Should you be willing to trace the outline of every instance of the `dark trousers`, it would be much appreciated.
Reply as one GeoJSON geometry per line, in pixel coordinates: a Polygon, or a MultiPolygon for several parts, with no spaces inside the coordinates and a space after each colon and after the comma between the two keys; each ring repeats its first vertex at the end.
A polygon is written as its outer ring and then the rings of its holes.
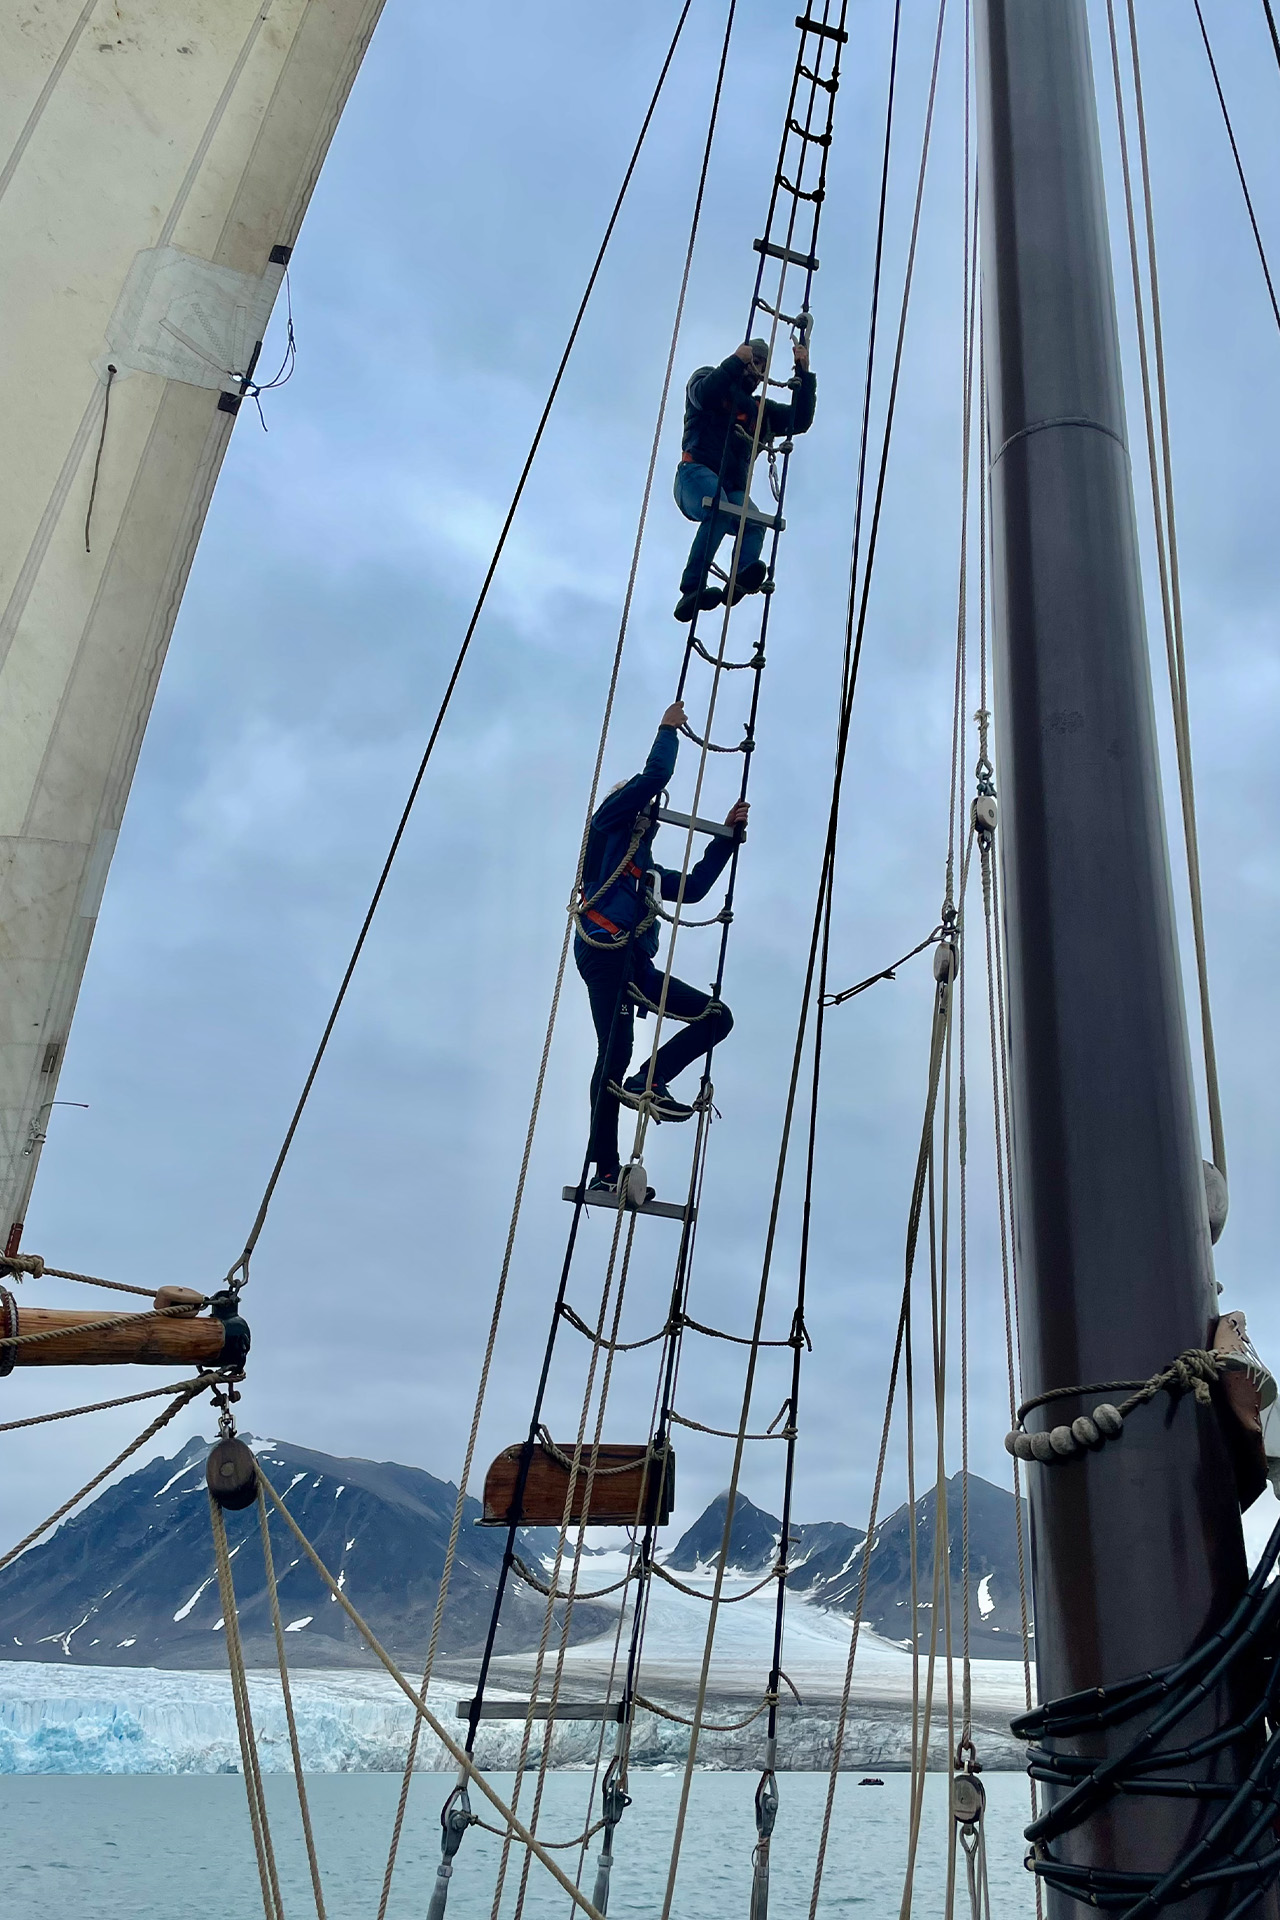
{"type": "MultiPolygon", "coordinates": [[[[620,1165],[618,1139],[619,1101],[607,1091],[610,1080],[620,1085],[630,1065],[633,1047],[634,1009],[625,989],[632,983],[655,1006],[660,1003],[663,977],[650,958],[623,949],[604,951],[574,940],[576,966],[587,987],[598,1043],[598,1056],[590,1087],[592,1117],[590,1156],[600,1176],[613,1177],[620,1165]]],[[[726,1037],[734,1024],[731,1012],[724,1005],[705,1018],[699,1018],[713,997],[673,977],[668,983],[666,1013],[687,1022],[659,1047],[653,1070],[653,1084],[665,1084],[726,1037]]]]}

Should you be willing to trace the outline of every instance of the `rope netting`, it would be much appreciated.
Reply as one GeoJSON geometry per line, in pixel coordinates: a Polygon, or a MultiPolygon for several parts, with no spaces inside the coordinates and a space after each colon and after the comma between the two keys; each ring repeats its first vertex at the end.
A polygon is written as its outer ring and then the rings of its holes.
{"type": "MultiPolygon", "coordinates": [[[[911,1634],[911,1749],[901,1920],[914,1902],[931,1754],[944,1721],[949,1808],[945,1911],[950,1920],[962,1887],[975,1920],[990,1914],[974,1703],[969,1477],[971,1353],[968,965],[981,963],[1001,1286],[997,1298],[1012,1426],[1021,1403],[1012,1129],[995,781],[990,740],[988,547],[990,522],[970,1],[963,8],[960,527],[946,819],[940,916],[928,936],[891,965],[833,993],[833,916],[852,719],[871,606],[936,121],[949,0],[939,0],[887,376],[882,342],[891,160],[898,152],[902,0],[894,0],[832,779],[763,1248],[749,1331],[733,1333],[690,1317],[699,1217],[715,1117],[710,1047],[703,1058],[667,1312],[657,1332],[621,1339],[643,1211],[619,1200],[605,1247],[582,1259],[589,1157],[583,1159],[525,1440],[522,1442],[503,1554],[464,1738],[455,1739],[429,1707],[575,927],[630,864],[651,823],[645,818],[615,873],[585,901],[581,892],[724,94],[737,0],[729,1],[572,886],[421,1680],[414,1686],[334,1578],[258,1465],[257,1508],[274,1644],[317,1920],[326,1910],[286,1657],[270,1531],[273,1512],[414,1710],[378,1906],[386,1920],[425,1726],[458,1770],[441,1822],[445,1844],[430,1911],[441,1920],[454,1860],[469,1825],[501,1838],[490,1919],[498,1920],[519,1849],[513,1920],[522,1920],[536,1862],[592,1920],[602,1920],[626,1791],[636,1712],[687,1730],[660,1920],[671,1920],[700,1741],[762,1724],[752,1920],[766,1920],[771,1845],[781,1798],[775,1780],[828,1016],[926,951],[933,951],[924,1101],[906,1221],[902,1282],[808,1909],[817,1920],[857,1684],[874,1549],[895,1431],[901,1431],[907,1497],[911,1634]],[[567,1840],[540,1836],[553,1733],[569,1671],[575,1607],[620,1594],[583,1817],[567,1840]],[[733,1444],[719,1552],[710,1589],[681,1581],[660,1560],[651,1484],[668,1459],[674,1427],[733,1444]],[[596,1488],[636,1468],[601,1459],[616,1370],[634,1353],[652,1370],[642,1490],[627,1526],[623,1573],[602,1585],[579,1587],[596,1488]],[[475,1756],[505,1600],[516,1584],[543,1599],[509,1801],[496,1792],[475,1756]],[[690,1713],[640,1690],[655,1580],[708,1608],[690,1713]],[[769,1669],[742,1718],[712,1721],[712,1667],[720,1609],[773,1590],[769,1669]],[[728,1590],[746,1443],[776,1440],[783,1447],[781,1534],[765,1574],[740,1591],[728,1590]],[[686,1333],[745,1349],[736,1426],[713,1426],[677,1407],[686,1333]],[[521,1555],[522,1510],[534,1456],[546,1457],[565,1477],[554,1549],[543,1562],[521,1555]],[[785,1337],[765,1336],[780,1281],[784,1186],[798,1148],[804,1183],[785,1337]],[[573,1392],[572,1439],[557,1442],[546,1422],[558,1336],[564,1323],[586,1344],[573,1392]],[[752,1429],[767,1350],[788,1350],[786,1399],[768,1427],[752,1429]],[[949,1433],[958,1420],[960,1461],[958,1612],[948,1498],[949,1433]],[[918,1466],[933,1471],[931,1550],[921,1549],[916,1525],[918,1466]],[[603,1833],[595,1899],[581,1890],[587,1849],[603,1833]],[[498,1817],[479,1820],[468,1797],[477,1790],[498,1817]],[[968,942],[966,914],[980,908],[983,937],[968,942]],[[578,1853],[571,1875],[553,1857],[578,1853]]],[[[714,646],[690,623],[677,681],[678,699],[706,668],[696,719],[682,729],[696,752],[687,827],[672,912],[655,899],[638,928],[669,927],[655,1000],[631,983],[619,988],[652,1016],[645,1094],[652,1090],[681,932],[720,927],[708,1012],[721,1011],[739,863],[738,840],[726,867],[724,906],[705,922],[683,914],[713,756],[736,754],[736,801],[747,800],[792,447],[773,447],[764,430],[775,353],[787,340],[806,349],[848,6],[804,15],[745,333],[766,326],[767,356],[749,450],[768,458],[775,512],[757,633],[749,659],[729,657],[748,518],[740,512],[724,571],[723,614],[714,646]],[[725,686],[747,687],[743,739],[728,747],[715,739],[725,686]]],[[[1127,0],[1129,92],[1140,155],[1136,195],[1115,0],[1106,1],[1214,1163],[1227,1168],[1208,988],[1166,372],[1141,66],[1133,0],[1127,0]]],[[[243,1250],[225,1284],[237,1298],[418,797],[688,18],[685,0],[415,777],[243,1250]]],[[[251,1710],[231,1554],[217,1501],[210,1500],[212,1541],[265,1920],[283,1920],[283,1903],[251,1710]]],[[[1,1570],[211,1388],[230,1433],[227,1391],[243,1376],[226,1371],[2,1425],[1,1432],[168,1395],[171,1404],[94,1479],[0,1560],[1,1570]]],[[[1020,1461],[1012,1460],[1024,1700],[1032,1708],[1032,1642],[1020,1461]]],[[[652,1099],[641,1098],[626,1166],[642,1171],[652,1099]]],[[[32,1263],[53,1278],[145,1295],[150,1289],[32,1263]]],[[[0,1350],[58,1339],[59,1331],[0,1335],[0,1350]]],[[[78,1330],[107,1332],[153,1315],[116,1315],[78,1330]]]]}

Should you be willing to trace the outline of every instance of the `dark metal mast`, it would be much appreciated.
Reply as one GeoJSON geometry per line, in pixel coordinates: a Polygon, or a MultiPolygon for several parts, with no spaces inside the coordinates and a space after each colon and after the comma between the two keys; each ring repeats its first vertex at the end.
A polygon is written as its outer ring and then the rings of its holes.
{"type": "MultiPolygon", "coordinates": [[[[984,292],[994,551],[994,643],[1010,993],[1014,1150],[1024,1392],[1153,1374],[1185,1348],[1205,1345],[1217,1311],[1161,797],[1086,0],[977,0],[984,292]]],[[[1029,1466],[1040,1695],[1052,1699],[1178,1659],[1239,1597],[1246,1570],[1232,1470],[1215,1412],[1185,1394],[1175,1404],[1162,1394],[1129,1417],[1121,1441],[1062,1467],[1029,1466]]],[[[1204,1801],[1121,1799],[1061,1843],[1066,1858],[1118,1868],[1158,1868],[1208,1816],[1204,1801]]],[[[1027,1422],[1035,1430],[1089,1410],[1072,1400],[1027,1422]]],[[[1230,1703],[1210,1700],[1197,1728],[1226,1722],[1230,1703]]],[[[1050,1894],[1058,1920],[1090,1911],[1072,1898],[1050,1894]]],[[[1228,1751],[1217,1764],[1231,1778],[1239,1757],[1228,1751]]]]}

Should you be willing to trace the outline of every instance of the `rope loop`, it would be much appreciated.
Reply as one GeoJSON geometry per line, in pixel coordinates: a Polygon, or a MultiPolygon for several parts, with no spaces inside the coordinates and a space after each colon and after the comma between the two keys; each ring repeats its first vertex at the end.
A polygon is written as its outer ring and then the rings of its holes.
{"type": "Polygon", "coordinates": [[[1213,1388],[1234,1357],[1228,1353],[1193,1348],[1185,1350],[1165,1367],[1145,1380],[1116,1380],[1054,1389],[1025,1401],[1018,1409],[1015,1428],[1006,1436],[1005,1450],[1019,1460],[1053,1464],[1079,1457],[1084,1451],[1096,1451],[1110,1439],[1119,1438],[1128,1415],[1163,1391],[1176,1398],[1190,1391],[1199,1405],[1209,1407],[1213,1388]],[[1025,1417],[1037,1408],[1068,1399],[1121,1391],[1129,1395],[1117,1405],[1104,1400],[1093,1408],[1092,1413],[1044,1431],[1029,1434],[1025,1429],[1025,1417]]]}

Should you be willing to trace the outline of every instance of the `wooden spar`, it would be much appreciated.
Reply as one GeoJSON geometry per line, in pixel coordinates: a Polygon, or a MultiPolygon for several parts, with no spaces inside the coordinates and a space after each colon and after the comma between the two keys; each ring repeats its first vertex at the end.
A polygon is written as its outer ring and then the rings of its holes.
{"type": "Polygon", "coordinates": [[[0,1374],[15,1367],[131,1364],[208,1366],[239,1365],[248,1347],[247,1327],[237,1316],[225,1319],[210,1314],[172,1315],[145,1312],[121,1326],[106,1328],[100,1324],[113,1316],[107,1311],[29,1308],[16,1302],[13,1295],[0,1287],[0,1333],[21,1340],[26,1336],[58,1332],[58,1336],[0,1349],[0,1374]]]}
{"type": "MultiPolygon", "coordinates": [[[[1015,1214],[1024,1395],[1096,1381],[1150,1377],[1185,1349],[1210,1344],[1217,1310],[1162,808],[1086,0],[979,0],[976,13],[981,131],[982,261],[992,499],[994,655],[1008,955],[1015,1214]]],[[[1037,1661],[1042,1698],[1057,1698],[1175,1662],[1223,1619],[1244,1588],[1245,1558],[1229,1453],[1216,1413],[1188,1393],[1136,1409],[1120,1443],[1058,1467],[1029,1466],[1037,1661]]],[[[1120,1796],[1062,1839],[1060,1853],[1073,1863],[1139,1870],[1170,1860],[1217,1814],[1216,1800],[1120,1796]]],[[[1216,1687],[1178,1729],[1190,1741],[1237,1718],[1233,1690],[1216,1687]]],[[[1244,1740],[1199,1763],[1221,1783],[1239,1777],[1244,1740]]],[[[1029,1417],[1034,1431],[1089,1410],[1071,1399],[1029,1417]]],[[[1050,1890],[1051,1920],[1089,1913],[1087,1904],[1050,1890]]],[[[1134,1736],[1104,1729],[1082,1745],[1104,1755],[1134,1736]]],[[[1200,1897],[1177,1908],[1191,1920],[1219,1907],[1200,1897]]]]}

